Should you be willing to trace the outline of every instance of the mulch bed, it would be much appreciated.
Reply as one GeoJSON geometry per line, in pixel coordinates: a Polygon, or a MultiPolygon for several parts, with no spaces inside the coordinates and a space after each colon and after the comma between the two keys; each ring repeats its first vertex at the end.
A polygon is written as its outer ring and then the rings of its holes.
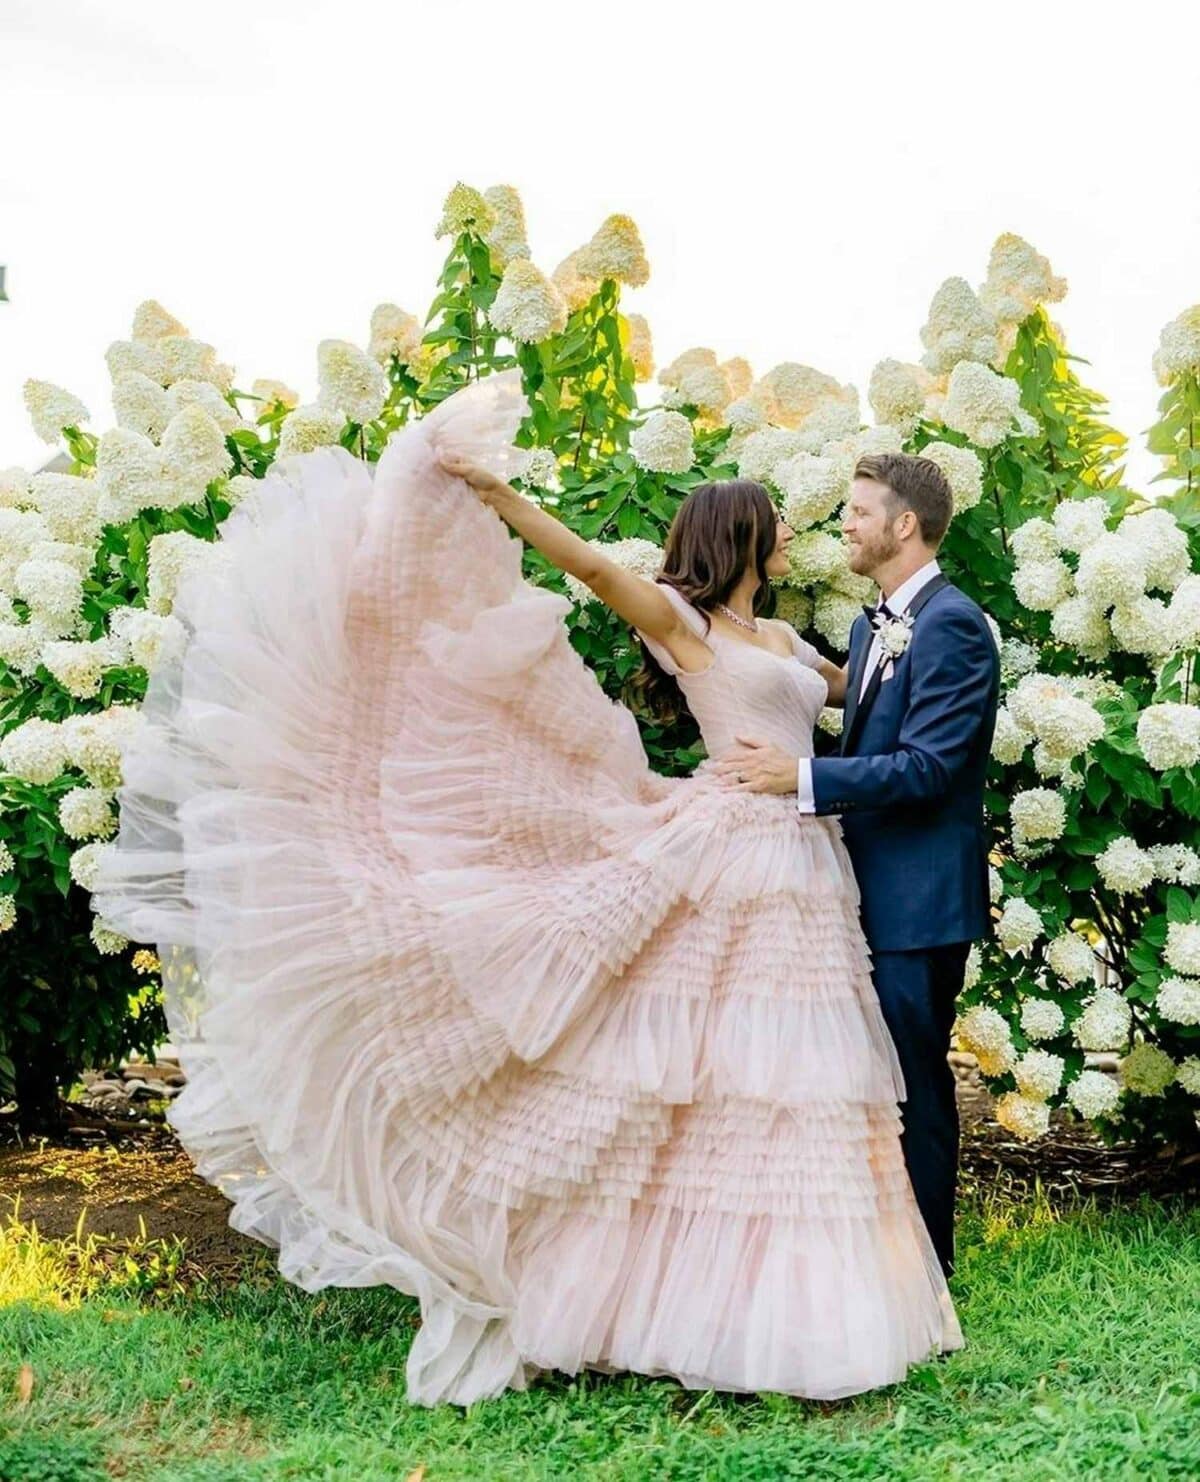
{"type": "MultiPolygon", "coordinates": [[[[131,1106],[127,1115],[92,1110],[78,1117],[78,1124],[51,1138],[20,1139],[9,1118],[0,1117],[0,1220],[16,1210],[48,1239],[71,1236],[84,1216],[83,1232],[121,1241],[146,1236],[184,1240],[191,1265],[213,1275],[238,1268],[246,1255],[262,1248],[228,1227],[225,1197],[198,1177],[159,1109],[131,1106]]],[[[1056,1113],[1050,1133],[1032,1145],[1018,1141],[991,1120],[990,1099],[973,1068],[958,1063],[956,1071],[963,1128],[962,1181],[964,1189],[978,1193],[993,1189],[1019,1197],[1039,1188],[1054,1203],[1084,1196],[1103,1202],[1200,1194],[1200,1152],[1104,1145],[1089,1128],[1056,1113]]]]}

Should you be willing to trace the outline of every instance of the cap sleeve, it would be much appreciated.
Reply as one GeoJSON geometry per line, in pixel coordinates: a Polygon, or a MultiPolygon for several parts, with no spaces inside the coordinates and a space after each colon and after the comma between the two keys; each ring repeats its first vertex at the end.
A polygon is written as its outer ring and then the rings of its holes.
{"type": "MultiPolygon", "coordinates": [[[[707,639],[709,625],[703,614],[668,583],[656,583],[674,607],[687,627],[700,638],[707,639]]],[[[664,646],[638,629],[641,640],[663,670],[672,677],[682,672],[664,646]]]]}
{"type": "Polygon", "coordinates": [[[791,624],[781,619],[775,619],[790,638],[794,656],[807,666],[815,669],[819,667],[823,660],[823,656],[818,649],[800,637],[791,624]]]}

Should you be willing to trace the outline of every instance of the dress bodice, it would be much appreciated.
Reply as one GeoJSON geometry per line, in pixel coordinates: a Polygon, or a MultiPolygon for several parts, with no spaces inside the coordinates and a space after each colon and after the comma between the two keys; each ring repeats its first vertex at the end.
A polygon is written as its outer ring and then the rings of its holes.
{"type": "Polygon", "coordinates": [[[703,615],[670,587],[661,586],[687,623],[713,652],[712,663],[700,673],[681,672],[664,647],[643,635],[643,640],[661,666],[675,678],[696,721],[710,757],[716,757],[734,745],[738,736],[774,743],[798,757],[812,757],[814,725],[827,697],[827,685],[817,668],[822,656],[786,623],[776,622],[791,641],[792,654],[784,657],[754,643],[712,631],[703,615]]]}

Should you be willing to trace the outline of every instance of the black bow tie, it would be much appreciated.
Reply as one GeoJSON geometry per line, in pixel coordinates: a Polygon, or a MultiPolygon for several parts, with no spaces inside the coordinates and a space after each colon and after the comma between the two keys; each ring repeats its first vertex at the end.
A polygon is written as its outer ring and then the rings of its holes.
{"type": "Polygon", "coordinates": [[[862,610],[871,628],[877,631],[882,622],[892,620],[894,615],[884,601],[875,606],[864,606],[862,610]]]}

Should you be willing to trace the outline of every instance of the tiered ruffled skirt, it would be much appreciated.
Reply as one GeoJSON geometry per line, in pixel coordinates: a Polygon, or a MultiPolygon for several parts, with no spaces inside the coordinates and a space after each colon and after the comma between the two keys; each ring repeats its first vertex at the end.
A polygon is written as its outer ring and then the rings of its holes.
{"type": "Polygon", "coordinates": [[[227,523],[217,566],[185,584],[176,606],[191,635],[183,659],[154,674],[141,731],[126,759],[119,850],[104,866],[97,906],[136,938],[159,943],[172,1030],[190,1077],[171,1118],[200,1171],[231,1198],[233,1226],[278,1248],[282,1274],[307,1289],[388,1283],[421,1299],[422,1324],[409,1361],[410,1398],[464,1402],[523,1385],[536,1370],[595,1368],[673,1375],[688,1386],[835,1398],[901,1379],[909,1364],[961,1341],[943,1278],[913,1200],[898,1142],[899,1069],[870,981],[855,886],[835,823],[798,817],[788,800],[724,793],[707,773],[673,783],[650,773],[631,716],[605,698],[566,641],[562,600],[521,584],[519,547],[475,497],[436,466],[438,448],[467,449],[500,471],[521,403],[509,376],[458,395],[392,445],[375,476],[338,451],[286,462],[227,523]]]}

